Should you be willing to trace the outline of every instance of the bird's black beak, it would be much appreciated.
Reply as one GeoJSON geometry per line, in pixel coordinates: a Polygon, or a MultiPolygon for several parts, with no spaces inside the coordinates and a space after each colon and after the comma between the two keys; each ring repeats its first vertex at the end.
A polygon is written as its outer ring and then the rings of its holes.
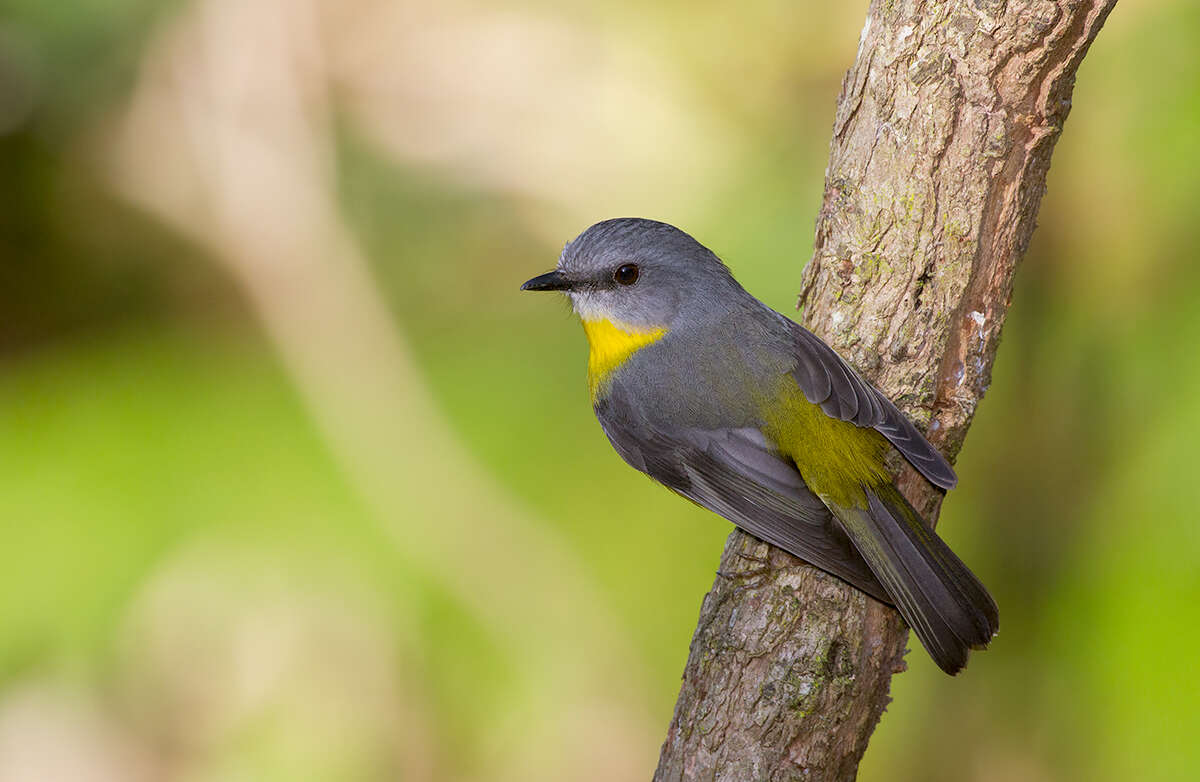
{"type": "Polygon", "coordinates": [[[572,282],[563,274],[556,270],[535,277],[522,284],[520,289],[523,291],[562,291],[569,290],[572,286],[572,282]]]}

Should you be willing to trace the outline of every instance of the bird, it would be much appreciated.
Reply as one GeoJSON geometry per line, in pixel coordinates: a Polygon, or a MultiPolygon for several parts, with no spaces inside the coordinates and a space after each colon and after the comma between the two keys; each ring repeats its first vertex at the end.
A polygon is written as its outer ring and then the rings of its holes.
{"type": "Polygon", "coordinates": [[[626,463],[681,496],[724,517],[743,530],[852,585],[873,598],[896,608],[940,668],[953,676],[967,664],[969,650],[984,648],[998,631],[998,607],[986,588],[900,493],[884,460],[894,448],[933,485],[948,491],[958,483],[954,469],[902,412],[819,337],[756,299],[738,283],[722,260],[690,235],[667,223],[641,218],[617,218],[596,223],[566,244],[554,269],[522,283],[521,290],[565,292],[581,322],[589,344],[588,385],[594,411],[612,446],[626,463]]]}

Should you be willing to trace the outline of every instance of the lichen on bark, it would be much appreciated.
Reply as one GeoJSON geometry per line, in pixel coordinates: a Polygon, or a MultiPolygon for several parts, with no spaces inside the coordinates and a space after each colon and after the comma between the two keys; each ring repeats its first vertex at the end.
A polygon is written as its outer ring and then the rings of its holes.
{"type": "MultiPolygon", "coordinates": [[[[829,163],[813,256],[802,274],[804,324],[825,339],[929,432],[929,438],[949,456],[956,455],[987,385],[1012,291],[1013,274],[1033,232],[1052,151],[1067,116],[1076,70],[1116,0],[971,0],[967,2],[876,0],[870,6],[854,64],[846,75],[834,120],[829,163]]],[[[736,529],[725,546],[716,583],[705,599],[655,780],[851,780],[860,759],[887,702],[891,675],[903,669],[907,629],[894,610],[736,529]]],[[[935,521],[942,497],[905,464],[896,463],[899,486],[919,510],[935,521]]]]}

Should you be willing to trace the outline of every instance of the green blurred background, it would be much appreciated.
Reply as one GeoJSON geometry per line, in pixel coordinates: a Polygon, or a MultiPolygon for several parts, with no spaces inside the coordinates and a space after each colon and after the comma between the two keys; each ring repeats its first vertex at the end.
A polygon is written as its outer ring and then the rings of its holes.
{"type": "MultiPolygon", "coordinates": [[[[812,238],[836,94],[853,55],[866,4],[804,3],[443,3],[313,0],[5,0],[0,7],[0,756],[0,780],[604,780],[648,778],[665,732],[701,599],[711,582],[728,525],[634,475],[609,448],[587,405],[584,338],[563,303],[516,293],[521,280],[552,267],[562,243],[597,218],[638,214],[678,223],[720,253],[753,294],[790,313],[812,238]]],[[[992,589],[1004,614],[1003,633],[954,680],[915,649],[863,763],[861,780],[1177,780],[1200,774],[1200,542],[1195,437],[1200,431],[1200,266],[1195,261],[1200,180],[1200,6],[1186,0],[1146,0],[1118,7],[1083,64],[1032,246],[1021,271],[993,382],[958,463],[962,483],[944,505],[942,532],[992,589]]]]}

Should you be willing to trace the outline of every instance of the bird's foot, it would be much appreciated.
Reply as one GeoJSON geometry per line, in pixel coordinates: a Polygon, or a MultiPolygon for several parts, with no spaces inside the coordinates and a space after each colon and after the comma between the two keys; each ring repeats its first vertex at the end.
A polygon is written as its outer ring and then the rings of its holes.
{"type": "Polygon", "coordinates": [[[768,558],[746,554],[740,552],[734,555],[739,559],[756,564],[756,567],[730,572],[720,570],[716,571],[718,576],[728,581],[738,582],[734,588],[738,590],[761,587],[773,571],[768,558]]]}

